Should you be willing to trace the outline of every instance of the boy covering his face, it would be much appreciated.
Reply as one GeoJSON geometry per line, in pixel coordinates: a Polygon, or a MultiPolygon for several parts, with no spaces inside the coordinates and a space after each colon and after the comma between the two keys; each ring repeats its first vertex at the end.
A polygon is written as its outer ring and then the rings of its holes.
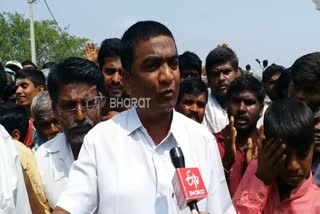
{"type": "Polygon", "coordinates": [[[320,195],[320,189],[312,183],[311,167],[314,143],[314,125],[313,114],[306,104],[293,98],[289,98],[282,100],[273,102],[267,110],[264,119],[265,142],[259,143],[259,155],[258,160],[251,161],[233,199],[234,204],[239,213],[284,213],[320,213],[320,203],[318,199],[320,195]]]}

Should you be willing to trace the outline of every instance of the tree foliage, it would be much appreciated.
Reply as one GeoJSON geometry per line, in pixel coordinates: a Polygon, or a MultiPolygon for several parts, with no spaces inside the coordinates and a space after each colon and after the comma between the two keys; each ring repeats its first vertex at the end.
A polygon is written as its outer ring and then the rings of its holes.
{"type": "MultiPolygon", "coordinates": [[[[84,57],[83,52],[84,45],[89,40],[68,34],[68,28],[64,28],[61,35],[57,25],[51,20],[34,21],[37,66],[38,65],[42,65],[46,62],[51,61],[59,61],[65,58],[72,56],[84,57]]],[[[30,30],[30,24],[29,19],[24,18],[23,14],[0,13],[0,60],[4,62],[11,60],[23,61],[31,59],[30,30]]]]}

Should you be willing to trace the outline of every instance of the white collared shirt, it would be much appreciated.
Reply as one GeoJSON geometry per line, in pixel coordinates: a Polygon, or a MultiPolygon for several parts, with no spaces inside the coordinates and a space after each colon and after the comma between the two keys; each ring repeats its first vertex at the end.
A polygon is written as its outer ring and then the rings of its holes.
{"type": "Polygon", "coordinates": [[[52,139],[48,141],[44,144],[40,146],[35,155],[45,194],[51,208],[55,207],[59,197],[65,188],[67,183],[71,166],[74,161],[74,157],[69,144],[67,143],[65,133],[60,133],[52,139]]]}
{"type": "Polygon", "coordinates": [[[7,132],[1,124],[0,126],[0,214],[18,214],[22,213],[27,214],[31,214],[31,210],[28,196],[24,180],[21,164],[18,154],[16,150],[15,145],[11,137],[7,132]]]}
{"type": "Polygon", "coordinates": [[[94,212],[101,214],[110,213],[125,214],[146,213],[150,214],[191,213],[187,208],[180,212],[178,209],[171,182],[175,169],[171,162],[169,151],[179,144],[185,156],[186,167],[198,167],[200,171],[209,194],[209,198],[198,202],[199,209],[211,213],[235,213],[227,186],[216,141],[212,134],[199,124],[181,114],[174,111],[170,130],[167,136],[157,147],[141,123],[135,109],[133,108],[119,114],[111,119],[95,126],[85,137],[78,159],[73,165],[70,172],[69,182],[65,192],[61,196],[57,204],[72,214],[85,214],[94,212]]]}
{"type": "Polygon", "coordinates": [[[217,133],[227,126],[229,122],[228,115],[225,109],[222,108],[220,104],[216,99],[213,94],[212,94],[210,89],[208,89],[208,100],[205,111],[205,115],[202,124],[203,125],[207,128],[208,128],[211,133],[217,133]]]}

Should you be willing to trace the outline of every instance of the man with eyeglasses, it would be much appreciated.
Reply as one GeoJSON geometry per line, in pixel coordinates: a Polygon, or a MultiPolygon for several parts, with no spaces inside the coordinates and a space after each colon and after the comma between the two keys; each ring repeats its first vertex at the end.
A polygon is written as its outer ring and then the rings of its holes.
{"type": "Polygon", "coordinates": [[[100,112],[104,102],[101,95],[104,90],[104,83],[101,73],[94,63],[85,59],[71,57],[56,65],[51,71],[48,78],[48,89],[50,97],[52,101],[52,107],[55,118],[60,125],[63,132],[39,147],[36,153],[36,157],[45,193],[51,208],[54,208],[60,195],[63,191],[68,180],[70,168],[72,164],[78,157],[83,141],[83,139],[87,132],[99,122],[101,117],[100,112]]]}

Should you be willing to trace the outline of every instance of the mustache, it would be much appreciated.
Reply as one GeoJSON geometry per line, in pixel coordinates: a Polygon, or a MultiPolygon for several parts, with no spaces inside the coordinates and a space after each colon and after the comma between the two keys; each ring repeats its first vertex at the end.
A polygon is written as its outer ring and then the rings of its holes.
{"type": "Polygon", "coordinates": [[[195,119],[200,120],[200,118],[198,114],[193,112],[192,112],[188,114],[187,117],[192,118],[197,118],[195,119]]]}
{"type": "Polygon", "coordinates": [[[250,121],[250,119],[248,115],[242,114],[237,114],[236,116],[235,114],[235,118],[234,116],[235,120],[241,120],[250,121]]]}
{"type": "Polygon", "coordinates": [[[94,124],[93,122],[87,119],[81,122],[74,123],[69,129],[69,132],[71,132],[77,129],[85,128],[89,128],[89,129],[93,128],[94,124]]]}

